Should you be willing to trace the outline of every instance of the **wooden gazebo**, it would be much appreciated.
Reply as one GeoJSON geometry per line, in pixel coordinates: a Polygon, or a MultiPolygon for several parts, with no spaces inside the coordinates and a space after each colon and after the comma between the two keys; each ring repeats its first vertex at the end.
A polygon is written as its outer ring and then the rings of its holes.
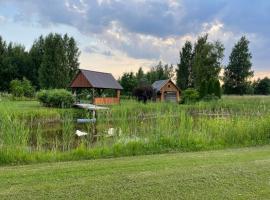
{"type": "Polygon", "coordinates": [[[96,105],[120,104],[120,92],[123,88],[122,87],[115,79],[110,73],[99,72],[81,69],[79,71],[73,80],[70,85],[70,86],[76,95],[76,89],[92,89],[93,102],[92,103],[96,105]],[[96,90],[99,94],[106,89],[114,90],[115,92],[115,96],[113,97],[97,97],[96,98],[95,93],[96,90]]]}

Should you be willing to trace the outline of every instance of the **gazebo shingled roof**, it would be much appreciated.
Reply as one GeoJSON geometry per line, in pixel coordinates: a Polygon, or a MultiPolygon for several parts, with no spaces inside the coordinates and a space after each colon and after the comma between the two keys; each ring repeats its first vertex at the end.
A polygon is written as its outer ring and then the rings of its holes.
{"type": "MultiPolygon", "coordinates": [[[[79,88],[80,86],[80,81],[75,83],[76,79],[81,75],[83,75],[82,79],[86,79],[86,82],[87,80],[89,84],[89,88],[109,89],[111,89],[122,90],[123,88],[122,87],[115,79],[112,75],[113,74],[108,73],[92,71],[90,70],[80,69],[79,73],[77,75],[71,84],[71,88],[79,88]]],[[[85,84],[81,87],[86,87],[85,84]]]]}

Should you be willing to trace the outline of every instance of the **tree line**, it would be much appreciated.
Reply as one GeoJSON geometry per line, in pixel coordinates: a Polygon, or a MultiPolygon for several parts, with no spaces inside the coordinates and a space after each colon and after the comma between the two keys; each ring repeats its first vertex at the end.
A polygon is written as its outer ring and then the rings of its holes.
{"type": "Polygon", "coordinates": [[[51,33],[46,36],[41,36],[36,40],[28,51],[23,45],[10,42],[8,44],[0,35],[0,78],[1,82],[0,87],[0,91],[9,91],[12,80],[19,80],[17,81],[29,80],[33,86],[37,89],[60,88],[67,88],[79,68],[79,62],[78,62],[80,51],[74,38],[67,35],[55,34],[51,33]]]}
{"type": "MultiPolygon", "coordinates": [[[[245,94],[270,94],[270,81],[268,77],[251,82],[253,76],[252,65],[252,55],[249,49],[249,42],[247,38],[243,36],[235,45],[232,50],[227,67],[222,66],[222,62],[224,58],[224,46],[221,42],[217,41],[212,42],[208,40],[208,35],[199,36],[194,44],[187,40],[180,51],[179,60],[180,60],[175,69],[173,65],[160,62],[145,73],[141,67],[136,73],[130,72],[123,73],[119,80],[124,89],[123,94],[131,96],[136,88],[141,87],[145,88],[150,87],[152,83],[158,80],[171,79],[175,80],[178,87],[183,91],[191,88],[199,92],[201,98],[208,95],[214,95],[220,97],[221,93],[242,95],[245,94]],[[223,77],[221,72],[223,68],[223,77]]],[[[15,88],[15,85],[25,85],[25,87],[31,83],[36,89],[42,89],[67,88],[79,68],[79,60],[80,51],[74,38],[67,35],[63,35],[55,33],[51,33],[45,36],[42,35],[34,41],[29,50],[20,44],[9,42],[8,44],[0,35],[0,91],[10,91],[10,88],[15,88]]],[[[22,87],[18,93],[24,93],[22,87]]]]}
{"type": "Polygon", "coordinates": [[[151,67],[151,68],[146,74],[141,67],[138,69],[137,73],[130,72],[126,72],[120,77],[119,81],[120,83],[123,87],[123,94],[128,96],[132,96],[135,91],[136,93],[135,89],[139,87],[143,87],[147,88],[147,87],[151,86],[152,83],[158,80],[172,79],[174,76],[174,69],[173,65],[164,64],[160,61],[156,66],[151,67]]]}
{"type": "Polygon", "coordinates": [[[200,98],[211,95],[221,98],[221,93],[228,94],[242,95],[247,94],[270,94],[270,82],[269,78],[259,79],[253,82],[251,80],[254,73],[252,70],[252,55],[249,49],[249,40],[243,35],[233,48],[229,58],[229,62],[227,66],[222,66],[222,62],[224,58],[224,45],[219,41],[210,42],[208,39],[208,34],[199,37],[193,45],[191,41],[186,41],[180,52],[180,61],[175,70],[172,65],[159,63],[158,65],[151,68],[149,72],[145,73],[140,67],[137,73],[129,72],[122,75],[119,80],[123,87],[125,95],[131,95],[135,88],[139,87],[143,84],[151,84],[157,80],[176,78],[176,85],[183,91],[193,89],[198,91],[200,98]]]}

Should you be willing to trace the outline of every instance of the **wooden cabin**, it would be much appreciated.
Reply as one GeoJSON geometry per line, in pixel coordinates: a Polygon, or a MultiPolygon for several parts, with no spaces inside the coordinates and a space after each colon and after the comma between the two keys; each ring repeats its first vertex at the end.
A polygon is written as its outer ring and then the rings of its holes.
{"type": "Polygon", "coordinates": [[[152,86],[156,93],[156,101],[165,101],[174,102],[178,102],[180,101],[180,97],[181,91],[170,79],[166,80],[160,80],[153,83],[152,86]]]}
{"type": "Polygon", "coordinates": [[[76,96],[76,91],[79,89],[90,89],[92,93],[92,103],[96,105],[100,105],[119,104],[120,102],[120,93],[123,88],[122,87],[110,73],[99,72],[81,69],[79,71],[71,83],[70,86],[75,94],[76,96]],[[100,95],[105,90],[114,90],[115,92],[113,97],[104,97],[100,95]]]}

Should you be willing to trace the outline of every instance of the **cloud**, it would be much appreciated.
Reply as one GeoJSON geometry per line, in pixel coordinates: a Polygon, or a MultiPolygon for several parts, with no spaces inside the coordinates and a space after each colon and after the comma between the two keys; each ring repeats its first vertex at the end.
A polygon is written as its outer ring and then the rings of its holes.
{"type": "MultiPolygon", "coordinates": [[[[89,45],[84,48],[84,52],[99,54],[112,57],[119,51],[125,55],[136,59],[163,60],[167,62],[176,63],[179,55],[179,50],[187,38],[188,39],[194,41],[199,34],[208,33],[211,40],[220,40],[225,44],[227,57],[236,41],[243,35],[247,35],[251,42],[251,49],[254,53],[254,57],[253,62],[257,69],[266,70],[269,62],[270,40],[268,37],[270,33],[270,17],[269,13],[270,7],[270,0],[214,0],[127,0],[48,0],[30,0],[26,1],[16,0],[11,0],[7,3],[15,7],[14,19],[17,23],[21,21],[40,24],[46,27],[61,25],[67,25],[75,28],[85,35],[93,36],[102,42],[102,45],[98,44],[93,44],[89,45]]],[[[0,1],[0,5],[5,1],[0,1]]]]}
{"type": "Polygon", "coordinates": [[[114,56],[114,52],[113,54],[112,50],[106,50],[108,48],[105,48],[105,50],[101,48],[97,47],[99,46],[94,45],[90,45],[84,48],[84,52],[89,53],[87,54],[92,54],[92,53],[96,54],[100,54],[108,57],[114,56]]]}
{"type": "Polygon", "coordinates": [[[116,22],[122,27],[129,32],[162,37],[175,36],[190,33],[199,32],[202,24],[212,22],[216,20],[223,22],[225,26],[235,31],[250,32],[258,31],[263,34],[269,34],[270,28],[266,25],[270,23],[269,9],[270,11],[270,1],[266,0],[260,0],[256,1],[250,0],[241,0],[235,1],[229,0],[207,0],[203,1],[199,0],[190,0],[186,1],[182,0],[112,0],[64,0],[60,1],[50,0],[30,0],[26,1],[10,0],[13,5],[17,7],[17,20],[33,20],[33,18],[44,25],[57,24],[64,24],[73,26],[82,31],[94,33],[101,33],[105,31],[110,27],[112,23],[116,22]]]}
{"type": "Polygon", "coordinates": [[[0,24],[3,23],[5,23],[7,21],[6,17],[0,15],[0,24]]]}

